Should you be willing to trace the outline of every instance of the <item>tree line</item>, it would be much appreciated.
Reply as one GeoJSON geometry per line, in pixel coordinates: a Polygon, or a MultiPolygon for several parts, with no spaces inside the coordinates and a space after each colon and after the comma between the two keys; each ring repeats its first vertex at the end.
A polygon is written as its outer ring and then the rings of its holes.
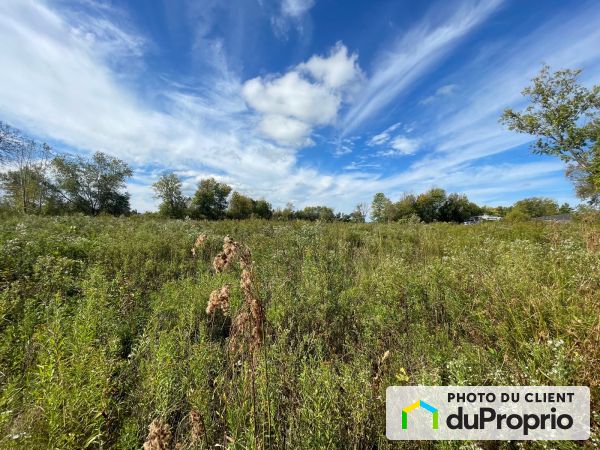
{"type": "Polygon", "coordinates": [[[430,223],[435,222],[451,222],[462,223],[475,216],[489,215],[501,217],[511,221],[521,221],[538,217],[572,213],[573,209],[567,202],[559,206],[554,199],[542,197],[533,197],[520,200],[511,206],[480,206],[469,200],[466,195],[455,193],[448,194],[442,188],[433,188],[419,195],[405,194],[395,203],[382,193],[375,194],[371,206],[371,218],[377,222],[390,222],[406,220],[430,223]]]}
{"type": "Polygon", "coordinates": [[[188,217],[194,219],[219,220],[224,219],[246,219],[253,218],[283,220],[291,220],[365,222],[368,213],[367,206],[360,204],[351,214],[335,213],[332,208],[325,206],[308,206],[300,210],[295,210],[293,204],[288,203],[285,208],[273,209],[271,203],[263,199],[254,199],[239,192],[233,191],[231,186],[211,178],[201,180],[193,196],[187,198],[183,192],[181,179],[175,173],[169,173],[161,176],[159,180],[153,184],[156,199],[160,200],[159,211],[160,216],[178,219],[188,217]]]}
{"type": "MultiPolygon", "coordinates": [[[[536,197],[522,200],[510,207],[496,207],[480,206],[468,199],[466,195],[455,193],[447,194],[443,189],[435,188],[418,195],[406,194],[394,203],[382,193],[375,194],[371,206],[361,203],[350,213],[336,212],[328,206],[310,206],[297,210],[290,202],[283,208],[274,208],[266,199],[255,199],[234,190],[228,184],[209,178],[200,180],[192,196],[186,196],[183,191],[183,181],[174,173],[164,173],[152,186],[155,196],[160,202],[157,214],[162,217],[177,219],[188,218],[202,220],[243,219],[255,218],[271,220],[302,220],[331,222],[335,221],[361,223],[365,222],[370,212],[371,219],[378,222],[413,220],[424,222],[463,222],[474,216],[485,214],[498,215],[513,220],[524,220],[528,218],[572,212],[568,203],[560,206],[552,199],[536,197]]],[[[124,161],[98,151],[89,157],[55,153],[48,144],[38,142],[24,135],[18,130],[0,122],[0,161],[4,167],[0,177],[0,187],[3,193],[2,208],[23,213],[52,215],[78,213],[95,216],[100,214],[119,215],[131,215],[130,196],[126,189],[126,181],[134,172],[124,161]]]]}
{"type": "MultiPolygon", "coordinates": [[[[0,209],[27,214],[57,215],[61,214],[78,213],[95,216],[100,214],[119,215],[128,215],[135,212],[130,208],[130,195],[126,189],[126,180],[133,176],[133,171],[126,162],[101,152],[97,152],[88,157],[55,152],[47,143],[41,143],[4,123],[0,122],[0,188],[2,194],[0,209]]],[[[351,214],[337,213],[328,206],[309,206],[297,211],[290,203],[285,208],[275,209],[264,199],[255,199],[233,190],[231,186],[211,178],[200,180],[193,195],[189,197],[183,194],[182,181],[175,173],[165,173],[152,186],[156,198],[160,200],[158,215],[176,219],[186,218],[211,220],[255,218],[285,220],[309,220],[365,222],[368,208],[361,204],[351,214]]]]}

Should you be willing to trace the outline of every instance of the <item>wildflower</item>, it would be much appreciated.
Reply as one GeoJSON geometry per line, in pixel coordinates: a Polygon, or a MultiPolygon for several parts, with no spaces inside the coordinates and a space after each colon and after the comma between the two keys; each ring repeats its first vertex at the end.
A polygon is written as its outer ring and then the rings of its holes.
{"type": "Polygon", "coordinates": [[[169,448],[172,436],[170,428],[168,424],[164,423],[160,419],[156,419],[149,425],[149,432],[143,447],[144,450],[165,450],[169,448]]]}

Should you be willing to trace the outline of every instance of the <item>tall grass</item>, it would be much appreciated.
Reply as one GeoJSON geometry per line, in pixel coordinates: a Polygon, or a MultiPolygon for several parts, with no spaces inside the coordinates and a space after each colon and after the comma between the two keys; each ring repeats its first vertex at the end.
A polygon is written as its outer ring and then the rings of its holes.
{"type": "MultiPolygon", "coordinates": [[[[319,224],[254,221],[197,222],[75,217],[63,218],[3,218],[0,227],[0,448],[212,448],[371,448],[424,447],[427,443],[391,443],[385,439],[385,389],[388,385],[513,384],[587,385],[592,387],[593,435],[587,446],[600,445],[599,423],[600,309],[600,226],[589,223],[556,226],[539,223],[462,226],[443,224],[319,224]]],[[[576,448],[581,442],[525,443],[529,448],[576,448]]],[[[514,448],[514,443],[491,443],[485,447],[514,448]]],[[[462,443],[436,443],[441,448],[460,448],[462,443]]]]}

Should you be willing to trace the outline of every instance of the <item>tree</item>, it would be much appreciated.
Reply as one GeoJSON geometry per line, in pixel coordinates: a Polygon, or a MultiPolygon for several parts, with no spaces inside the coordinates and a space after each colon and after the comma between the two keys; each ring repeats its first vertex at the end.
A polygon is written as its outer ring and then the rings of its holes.
{"type": "Polygon", "coordinates": [[[348,221],[355,223],[365,223],[368,212],[368,208],[367,204],[363,203],[358,203],[352,213],[349,214],[348,221]]]}
{"type": "Polygon", "coordinates": [[[235,191],[231,195],[227,212],[228,217],[235,219],[246,219],[251,217],[253,213],[254,207],[254,200],[235,191]]]}
{"type": "Polygon", "coordinates": [[[155,192],[155,198],[160,199],[161,203],[159,206],[159,213],[161,216],[178,219],[185,217],[186,212],[187,200],[182,191],[182,182],[176,174],[172,173],[168,173],[161,176],[159,180],[152,185],[155,192]]]}
{"type": "Polygon", "coordinates": [[[446,193],[443,189],[437,188],[433,188],[428,191],[419,195],[416,199],[415,206],[418,215],[422,221],[429,223],[435,221],[442,220],[441,217],[440,212],[446,201],[446,193]]]}
{"type": "Polygon", "coordinates": [[[524,211],[525,210],[517,209],[513,209],[505,216],[505,220],[511,222],[523,222],[527,221],[531,219],[531,216],[524,211]]]}
{"type": "Polygon", "coordinates": [[[600,86],[596,85],[589,89],[579,84],[577,79],[582,70],[560,70],[550,74],[549,66],[544,66],[539,74],[532,80],[533,84],[522,91],[523,95],[529,97],[530,105],[521,113],[506,108],[500,120],[511,130],[532,135],[538,138],[532,145],[533,153],[557,156],[567,164],[567,175],[574,181],[580,198],[588,199],[592,203],[599,203],[600,196],[600,86]]]}
{"type": "Polygon", "coordinates": [[[416,207],[416,199],[414,195],[410,194],[404,194],[394,205],[393,210],[394,220],[397,220],[409,218],[417,214],[416,207]]]}
{"type": "Polygon", "coordinates": [[[324,206],[306,206],[303,210],[296,212],[296,218],[303,220],[315,221],[317,220],[327,222],[332,222],[335,218],[335,214],[332,208],[324,206]]]}
{"type": "Polygon", "coordinates": [[[227,199],[232,189],[227,184],[218,182],[213,178],[209,178],[201,180],[195,193],[191,201],[191,206],[190,210],[192,217],[197,219],[216,220],[225,218],[227,207],[227,199]]]}
{"type": "Polygon", "coordinates": [[[9,204],[23,213],[34,212],[41,212],[46,203],[48,195],[48,186],[47,169],[51,151],[50,147],[46,143],[41,144],[32,139],[22,135],[20,131],[0,122],[0,163],[6,164],[8,169],[0,174],[0,186],[8,198],[9,204]]]}
{"type": "Polygon", "coordinates": [[[125,162],[101,152],[96,152],[90,159],[79,156],[74,157],[63,155],[55,157],[52,163],[52,168],[54,177],[53,190],[68,206],[72,211],[95,215],[102,213],[117,215],[129,213],[130,208],[129,201],[129,194],[124,192],[126,179],[132,176],[133,172],[125,162]]]}
{"type": "Polygon", "coordinates": [[[568,204],[570,203],[565,202],[560,206],[559,211],[558,209],[559,214],[569,214],[573,213],[573,208],[568,204]]]}
{"type": "Polygon", "coordinates": [[[273,215],[272,205],[268,201],[261,199],[254,202],[253,209],[253,215],[259,218],[266,219],[271,219],[273,215]]]}
{"type": "Polygon", "coordinates": [[[439,220],[449,222],[456,222],[460,223],[464,222],[470,218],[479,214],[482,210],[474,203],[469,201],[465,195],[454,193],[448,195],[440,210],[440,215],[439,220]]]}
{"type": "Polygon", "coordinates": [[[289,202],[288,201],[285,208],[281,209],[278,208],[278,209],[273,212],[273,218],[276,220],[293,220],[295,217],[295,211],[293,203],[289,202]]]}
{"type": "Polygon", "coordinates": [[[386,222],[391,220],[390,215],[390,210],[392,206],[392,202],[382,193],[376,193],[373,199],[371,206],[371,215],[372,219],[376,222],[386,222]]]}
{"type": "Polygon", "coordinates": [[[559,213],[559,208],[557,202],[549,198],[534,197],[528,198],[516,202],[513,206],[511,213],[515,211],[519,211],[532,218],[544,216],[555,215],[559,213]]]}
{"type": "Polygon", "coordinates": [[[0,185],[5,194],[6,200],[10,207],[25,213],[55,213],[60,212],[60,204],[50,187],[50,183],[45,172],[42,168],[35,166],[29,167],[24,167],[19,170],[10,170],[0,174],[0,185]]]}
{"type": "Polygon", "coordinates": [[[0,121],[0,163],[3,163],[8,160],[9,157],[12,153],[11,149],[13,149],[11,145],[13,137],[13,129],[8,125],[0,121]]]}

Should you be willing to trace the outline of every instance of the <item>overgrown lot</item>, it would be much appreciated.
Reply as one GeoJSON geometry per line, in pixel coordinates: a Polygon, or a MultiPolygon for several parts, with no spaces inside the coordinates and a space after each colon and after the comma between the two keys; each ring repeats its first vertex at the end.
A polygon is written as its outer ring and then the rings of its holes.
{"type": "MultiPolygon", "coordinates": [[[[3,218],[0,227],[0,448],[141,448],[153,423],[147,447],[182,448],[286,448],[290,449],[424,447],[428,444],[391,444],[385,438],[385,387],[404,384],[583,385],[592,386],[593,436],[586,444],[570,442],[525,444],[529,447],[569,448],[599,445],[600,317],[600,227],[580,224],[558,226],[538,223],[477,225],[419,224],[364,225],[243,221],[205,222],[73,217],[57,218],[3,218]],[[252,290],[265,312],[260,344],[233,349],[230,336],[246,300],[237,263],[216,274],[212,260],[221,251],[226,234],[250,249],[252,257],[252,290]],[[210,293],[230,283],[228,316],[220,310],[206,314],[210,293]],[[192,255],[192,247],[200,233],[207,236],[192,255]]],[[[484,446],[515,447],[507,443],[484,446]]],[[[465,444],[437,444],[449,448],[465,444]]]]}

